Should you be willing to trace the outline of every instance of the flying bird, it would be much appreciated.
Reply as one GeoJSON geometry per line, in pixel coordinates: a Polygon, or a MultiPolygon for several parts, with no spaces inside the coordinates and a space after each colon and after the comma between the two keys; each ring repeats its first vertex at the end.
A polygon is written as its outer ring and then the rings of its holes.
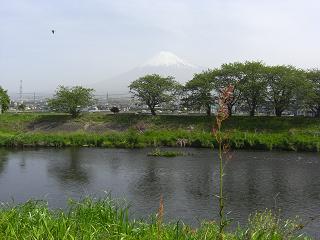
{"type": "Polygon", "coordinates": [[[52,34],[55,34],[55,30],[51,30],[52,34]]]}

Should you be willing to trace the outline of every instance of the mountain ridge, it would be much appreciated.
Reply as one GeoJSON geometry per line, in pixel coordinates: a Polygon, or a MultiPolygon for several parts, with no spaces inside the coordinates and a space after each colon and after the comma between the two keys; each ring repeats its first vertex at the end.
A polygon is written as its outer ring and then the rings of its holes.
{"type": "Polygon", "coordinates": [[[200,72],[201,68],[182,59],[177,56],[171,52],[165,51],[161,51],[148,60],[142,64],[128,71],[113,77],[97,83],[92,86],[98,92],[106,92],[119,93],[129,92],[128,85],[133,81],[144,75],[149,74],[158,74],[162,76],[173,76],[176,80],[182,84],[192,79],[194,74],[200,72]]]}

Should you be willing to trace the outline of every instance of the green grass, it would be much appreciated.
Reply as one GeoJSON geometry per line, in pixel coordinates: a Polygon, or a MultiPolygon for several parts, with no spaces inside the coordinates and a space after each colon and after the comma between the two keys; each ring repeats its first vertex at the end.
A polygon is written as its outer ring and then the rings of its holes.
{"type": "MultiPolygon", "coordinates": [[[[26,147],[30,146],[49,147],[81,146],[96,147],[113,147],[124,148],[157,147],[165,146],[170,147],[180,146],[179,141],[184,138],[187,147],[200,147],[211,148],[217,144],[210,132],[214,121],[214,117],[200,116],[155,116],[127,114],[108,115],[100,113],[84,114],[79,119],[71,119],[69,115],[61,114],[6,114],[0,115],[0,146],[11,147],[26,147]],[[90,124],[94,126],[104,126],[103,131],[95,132],[80,127],[90,124]],[[59,126],[66,124],[74,124],[81,128],[74,130],[59,130],[59,126]],[[54,126],[49,130],[37,129],[39,125],[44,126],[54,126]]],[[[254,117],[234,116],[224,122],[224,130],[227,134],[231,147],[235,149],[284,150],[297,151],[307,151],[320,152],[320,119],[301,117],[254,117]]]]}
{"type": "MultiPolygon", "coordinates": [[[[175,240],[173,239],[186,240],[211,240],[218,239],[218,226],[216,222],[212,221],[203,222],[199,228],[193,228],[180,222],[174,223],[164,223],[155,217],[151,217],[150,219],[137,221],[130,218],[128,208],[124,205],[107,198],[94,201],[89,197],[80,202],[70,201],[69,208],[63,211],[59,210],[50,210],[45,202],[39,201],[29,201],[20,205],[13,206],[9,205],[3,205],[0,209],[0,239],[13,240],[19,239],[50,240],[62,239],[67,240],[81,239],[140,240],[175,240]]],[[[298,221],[294,220],[282,220],[276,215],[269,211],[265,211],[251,216],[246,226],[240,227],[236,230],[225,233],[223,239],[228,240],[279,240],[281,239],[292,240],[312,239],[305,236],[299,236],[297,232],[301,227],[298,221]]]]}
{"type": "MultiPolygon", "coordinates": [[[[44,133],[40,132],[32,133],[0,133],[0,147],[68,147],[72,146],[89,147],[122,148],[164,147],[180,147],[179,141],[182,139],[186,142],[186,147],[209,148],[213,148],[217,146],[216,140],[210,133],[206,132],[179,130],[172,131],[164,130],[152,130],[142,133],[132,130],[121,132],[112,132],[101,134],[82,132],[60,133],[44,133]]],[[[320,152],[320,137],[312,134],[292,133],[258,133],[234,131],[227,134],[229,143],[232,149],[278,150],[320,152]]]]}
{"type": "Polygon", "coordinates": [[[161,150],[158,148],[156,148],[156,149],[151,152],[150,152],[146,155],[150,156],[159,157],[171,157],[184,156],[187,154],[181,151],[169,151],[161,150]]]}
{"type": "MultiPolygon", "coordinates": [[[[30,130],[30,127],[34,124],[49,122],[56,122],[58,125],[66,122],[85,123],[104,123],[109,124],[117,130],[133,128],[142,124],[149,130],[161,130],[178,129],[204,131],[210,131],[215,120],[214,116],[210,117],[204,116],[165,115],[152,116],[148,115],[122,114],[116,114],[116,115],[100,113],[87,113],[76,119],[71,119],[70,115],[62,114],[51,114],[45,113],[41,114],[37,113],[23,113],[19,114],[8,113],[0,115],[0,131],[8,131],[15,132],[24,129],[30,130]]],[[[320,135],[320,118],[300,117],[263,117],[233,116],[224,122],[224,130],[234,130],[254,132],[270,132],[275,133],[293,131],[312,131],[319,135],[320,135]]]]}

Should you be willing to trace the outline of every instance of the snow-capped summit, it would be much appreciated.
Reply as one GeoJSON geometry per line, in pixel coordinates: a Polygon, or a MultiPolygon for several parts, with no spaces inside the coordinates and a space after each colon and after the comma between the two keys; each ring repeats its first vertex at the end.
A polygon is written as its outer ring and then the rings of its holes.
{"type": "Polygon", "coordinates": [[[162,76],[174,76],[175,80],[183,84],[184,83],[193,78],[194,73],[200,72],[201,68],[195,65],[191,64],[184,60],[180,58],[171,52],[165,51],[161,51],[156,55],[152,58],[141,65],[119,75],[114,77],[98,83],[93,86],[99,93],[103,91],[107,91],[110,93],[128,92],[128,85],[133,81],[147,74],[158,74],[162,76]]]}
{"type": "Polygon", "coordinates": [[[165,66],[167,67],[171,66],[180,67],[193,68],[197,67],[180,58],[171,52],[167,51],[161,51],[156,55],[143,64],[142,67],[150,66],[152,67],[156,67],[165,66]]]}

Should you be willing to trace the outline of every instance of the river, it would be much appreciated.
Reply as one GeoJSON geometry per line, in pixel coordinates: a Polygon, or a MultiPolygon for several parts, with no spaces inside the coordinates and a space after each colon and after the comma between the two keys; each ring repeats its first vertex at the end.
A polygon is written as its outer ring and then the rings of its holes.
{"type": "MultiPolygon", "coordinates": [[[[152,149],[137,149],[131,150],[121,149],[77,148],[55,149],[42,149],[12,150],[0,149],[0,201],[17,203],[31,199],[44,199],[48,201],[50,207],[64,208],[68,198],[78,199],[88,195],[98,197],[104,196],[108,191],[116,198],[125,198],[131,206],[131,211],[134,217],[146,217],[157,212],[161,193],[164,199],[165,216],[168,221],[182,220],[186,223],[194,225],[205,219],[217,218],[218,208],[218,200],[215,196],[218,192],[218,164],[216,152],[208,149],[183,149],[189,155],[172,158],[152,157],[146,155],[152,149]]],[[[225,166],[225,173],[226,211],[230,212],[229,216],[234,219],[234,224],[238,223],[245,224],[249,214],[266,208],[280,210],[283,217],[292,217],[299,215],[307,225],[304,231],[316,237],[320,236],[320,171],[320,155],[316,153],[238,151],[235,151],[225,166]],[[311,217],[315,217],[314,221],[310,221],[311,217]]]]}

